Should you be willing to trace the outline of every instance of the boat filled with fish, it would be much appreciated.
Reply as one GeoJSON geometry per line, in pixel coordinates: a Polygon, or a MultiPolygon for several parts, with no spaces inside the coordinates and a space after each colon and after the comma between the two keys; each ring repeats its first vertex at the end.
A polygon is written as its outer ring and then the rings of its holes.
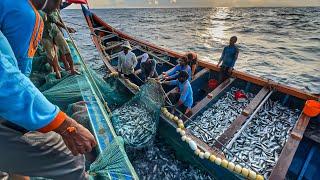
{"type": "MultiPolygon", "coordinates": [[[[305,143],[304,133],[311,118],[302,112],[307,100],[317,100],[316,96],[285,85],[234,70],[230,78],[226,79],[216,87],[208,86],[209,81],[218,79],[220,69],[216,65],[206,61],[198,60],[198,67],[195,75],[191,82],[193,92],[194,104],[192,108],[192,117],[186,117],[177,111],[173,113],[169,107],[162,107],[158,129],[161,138],[175,150],[176,156],[180,159],[204,170],[214,179],[284,179],[289,176],[295,178],[314,175],[318,173],[314,170],[311,175],[304,168],[309,166],[320,167],[320,160],[313,164],[304,159],[309,154],[303,154],[299,145],[305,143]],[[302,165],[293,163],[298,159],[303,159],[302,165]],[[235,96],[240,92],[244,98],[239,99],[235,96]]],[[[145,53],[157,62],[157,70],[158,74],[172,69],[183,55],[178,53],[135,38],[114,28],[105,22],[87,8],[82,6],[83,12],[92,36],[93,41],[110,75],[116,74],[116,67],[118,63],[118,57],[122,44],[128,40],[133,47],[132,51],[138,57],[145,53]]],[[[119,78],[120,82],[128,89],[128,93],[137,94],[139,87],[125,79],[119,78]]],[[[170,93],[175,91],[174,87],[166,86],[164,89],[166,96],[170,93]]],[[[134,71],[139,80],[141,73],[139,62],[134,71]]],[[[145,112],[139,111],[140,116],[144,116],[145,112]]],[[[119,135],[127,136],[118,131],[119,135]]],[[[312,146],[318,146],[314,141],[312,146]]]]}

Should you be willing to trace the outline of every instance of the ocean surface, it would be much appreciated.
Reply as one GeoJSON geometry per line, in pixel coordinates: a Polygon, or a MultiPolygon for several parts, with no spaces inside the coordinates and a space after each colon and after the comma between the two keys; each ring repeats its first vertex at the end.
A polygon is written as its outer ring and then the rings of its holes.
{"type": "MultiPolygon", "coordinates": [[[[117,28],[136,37],[179,52],[194,51],[200,55],[200,59],[211,61],[217,63],[224,46],[228,44],[229,38],[235,34],[238,38],[238,44],[240,51],[239,58],[236,64],[235,69],[286,84],[290,86],[314,93],[320,94],[320,7],[313,8],[215,8],[145,9],[104,9],[92,10],[108,23],[117,28]]],[[[90,63],[94,69],[99,69],[103,65],[99,55],[93,44],[81,10],[69,10],[62,10],[63,19],[71,26],[79,31],[73,35],[86,61],[90,63]]]]}

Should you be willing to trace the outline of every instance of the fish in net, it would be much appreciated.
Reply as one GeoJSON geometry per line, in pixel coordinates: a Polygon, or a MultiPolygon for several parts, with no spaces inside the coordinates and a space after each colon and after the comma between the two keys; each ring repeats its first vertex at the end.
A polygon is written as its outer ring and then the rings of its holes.
{"type": "Polygon", "coordinates": [[[130,101],[126,103],[122,106],[114,111],[112,117],[112,123],[114,127],[117,134],[123,137],[125,143],[128,147],[135,148],[143,148],[152,145],[156,134],[160,113],[161,106],[164,104],[163,92],[159,84],[153,81],[150,81],[141,87],[141,89],[138,94],[133,97],[130,101]]]}
{"type": "Polygon", "coordinates": [[[90,180],[97,179],[117,179],[118,175],[127,177],[129,179],[134,179],[131,174],[126,167],[127,167],[128,160],[129,161],[123,146],[123,141],[121,137],[117,137],[117,138],[112,141],[112,142],[108,144],[108,146],[98,157],[90,166],[89,172],[90,178],[90,180]]]}

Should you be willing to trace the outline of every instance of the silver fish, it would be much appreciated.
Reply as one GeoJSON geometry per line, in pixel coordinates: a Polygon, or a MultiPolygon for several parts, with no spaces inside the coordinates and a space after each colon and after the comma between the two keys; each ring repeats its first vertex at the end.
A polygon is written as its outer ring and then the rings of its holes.
{"type": "Polygon", "coordinates": [[[187,129],[190,129],[193,134],[202,140],[210,146],[213,146],[214,142],[214,139],[217,139],[230,125],[237,117],[253,98],[255,96],[251,93],[246,93],[248,98],[243,102],[236,101],[234,97],[234,93],[240,89],[234,87],[229,91],[215,103],[210,107],[202,113],[196,117],[191,123],[187,125],[187,129]]]}
{"type": "Polygon", "coordinates": [[[246,128],[235,141],[230,149],[231,153],[226,153],[226,157],[234,163],[238,163],[245,167],[249,168],[263,175],[267,180],[273,168],[276,164],[278,160],[280,154],[284,145],[287,140],[292,129],[299,117],[300,111],[298,110],[292,110],[284,106],[280,103],[269,99],[263,106],[246,128]],[[240,158],[233,158],[238,157],[240,158]]]}

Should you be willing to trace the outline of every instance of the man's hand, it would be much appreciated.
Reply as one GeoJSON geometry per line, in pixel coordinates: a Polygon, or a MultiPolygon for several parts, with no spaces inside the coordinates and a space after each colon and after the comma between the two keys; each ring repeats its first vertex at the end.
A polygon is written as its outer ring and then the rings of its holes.
{"type": "Polygon", "coordinates": [[[93,148],[97,145],[97,143],[90,131],[81,125],[71,118],[67,116],[67,118],[60,127],[59,127],[55,130],[54,131],[62,136],[63,139],[65,143],[68,148],[72,153],[74,155],[84,154],[88,152],[91,152],[93,148]]]}
{"type": "Polygon", "coordinates": [[[73,28],[69,27],[67,27],[67,30],[71,33],[75,33],[77,31],[73,28]]]}

